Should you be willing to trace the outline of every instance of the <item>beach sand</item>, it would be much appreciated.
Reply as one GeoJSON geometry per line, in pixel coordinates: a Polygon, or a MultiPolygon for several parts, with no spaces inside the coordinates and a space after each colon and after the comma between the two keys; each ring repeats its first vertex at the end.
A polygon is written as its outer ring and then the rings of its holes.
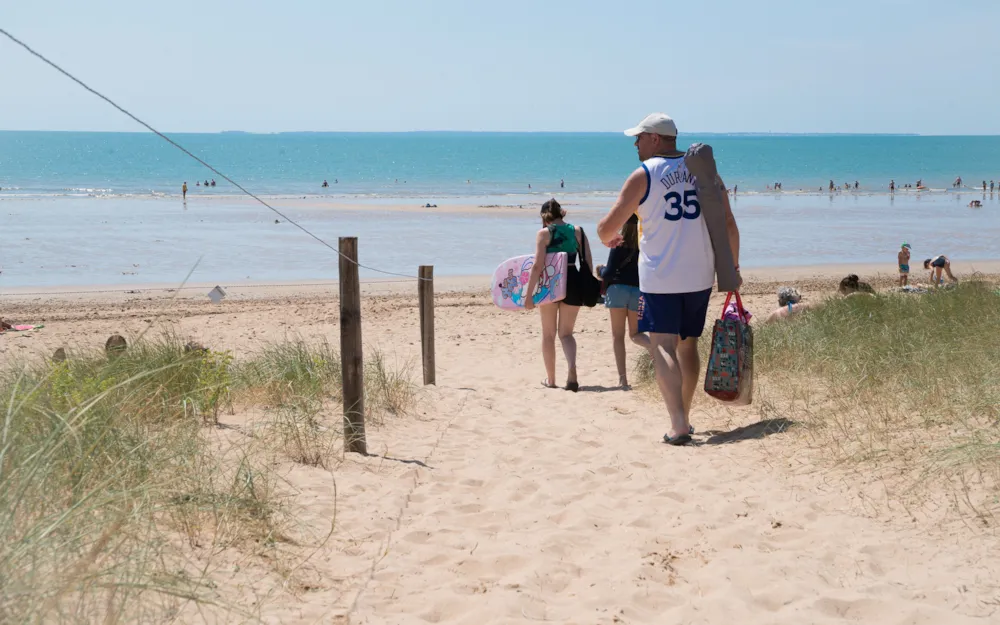
{"type": "MultiPolygon", "coordinates": [[[[668,422],[661,402],[646,393],[618,391],[605,309],[583,310],[578,325],[580,393],[543,389],[538,314],[503,312],[492,306],[482,278],[438,279],[435,305],[437,386],[424,388],[412,413],[368,429],[369,458],[350,454],[332,471],[286,463],[278,466],[300,535],[323,537],[335,516],[337,526],[329,542],[307,541],[277,568],[249,554],[222,554],[231,563],[212,575],[223,597],[273,623],[766,623],[987,623],[999,605],[997,539],[964,526],[917,520],[879,500],[878,487],[825,467],[779,422],[761,422],[760,405],[730,410],[698,393],[692,417],[698,445],[675,449],[660,442],[668,422]]],[[[230,287],[230,298],[215,306],[202,291],[33,295],[6,293],[0,299],[0,317],[20,323],[45,323],[41,331],[0,336],[0,363],[51,354],[55,348],[98,348],[111,333],[130,335],[167,328],[212,348],[245,355],[263,342],[299,337],[339,344],[337,287],[325,284],[308,287],[230,287]]],[[[415,283],[365,283],[363,330],[366,349],[379,348],[398,363],[412,363],[414,380],[419,380],[420,338],[415,283]]],[[[773,309],[777,284],[794,283],[810,298],[830,293],[844,271],[840,267],[776,270],[748,275],[745,303],[760,318],[773,309]]],[[[211,609],[186,613],[185,621],[230,622],[230,617],[211,609]]],[[[245,415],[225,415],[222,422],[241,423],[245,415]]],[[[884,287],[894,278],[889,274],[873,282],[884,287]]]]}

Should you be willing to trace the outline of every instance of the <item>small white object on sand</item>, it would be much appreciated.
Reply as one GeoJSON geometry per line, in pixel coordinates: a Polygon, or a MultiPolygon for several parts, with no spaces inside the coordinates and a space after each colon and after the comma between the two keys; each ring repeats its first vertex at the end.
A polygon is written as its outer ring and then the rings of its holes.
{"type": "Polygon", "coordinates": [[[225,298],[226,294],[223,288],[217,285],[208,293],[208,296],[213,303],[217,304],[221,302],[221,300],[225,298]]]}

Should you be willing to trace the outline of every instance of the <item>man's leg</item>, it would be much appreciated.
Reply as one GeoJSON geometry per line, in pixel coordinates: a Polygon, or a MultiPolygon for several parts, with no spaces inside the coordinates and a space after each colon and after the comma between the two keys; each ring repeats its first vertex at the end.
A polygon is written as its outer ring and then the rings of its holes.
{"type": "Polygon", "coordinates": [[[682,389],[682,372],[677,353],[678,336],[674,334],[666,334],[650,332],[648,336],[650,341],[649,351],[653,361],[657,384],[662,395],[671,421],[671,428],[667,435],[671,438],[688,434],[689,426],[684,408],[682,389]]]}
{"type": "Polygon", "coordinates": [[[628,331],[630,339],[633,343],[648,350],[649,348],[649,338],[646,334],[639,331],[638,326],[638,312],[629,310],[627,318],[628,322],[628,331]]]}
{"type": "Polygon", "coordinates": [[[690,424],[691,407],[694,394],[700,381],[701,371],[700,357],[697,337],[690,337],[679,341],[677,348],[677,352],[681,370],[682,380],[682,392],[684,412],[688,424],[690,424]]]}

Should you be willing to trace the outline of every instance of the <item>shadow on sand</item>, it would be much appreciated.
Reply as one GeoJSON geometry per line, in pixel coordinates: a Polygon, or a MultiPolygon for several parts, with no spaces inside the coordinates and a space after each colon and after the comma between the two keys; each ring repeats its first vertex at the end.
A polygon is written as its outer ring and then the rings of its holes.
{"type": "Polygon", "coordinates": [[[775,419],[767,419],[745,426],[739,427],[727,432],[714,430],[703,432],[710,436],[702,444],[715,445],[734,443],[747,440],[762,439],[768,436],[784,432],[796,423],[786,418],[777,418],[775,419]]]}

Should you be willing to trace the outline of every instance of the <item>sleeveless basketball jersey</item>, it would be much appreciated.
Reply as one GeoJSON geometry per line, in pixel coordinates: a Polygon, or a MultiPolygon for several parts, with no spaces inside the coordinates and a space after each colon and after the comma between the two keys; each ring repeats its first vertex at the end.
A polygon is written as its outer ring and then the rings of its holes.
{"type": "Polygon", "coordinates": [[[698,199],[694,176],[688,172],[683,155],[673,157],[655,156],[642,163],[647,175],[647,191],[637,211],[640,221],[640,241],[639,269],[640,291],[647,293],[689,293],[712,288],[715,276],[715,259],[711,241],[698,199]]]}

